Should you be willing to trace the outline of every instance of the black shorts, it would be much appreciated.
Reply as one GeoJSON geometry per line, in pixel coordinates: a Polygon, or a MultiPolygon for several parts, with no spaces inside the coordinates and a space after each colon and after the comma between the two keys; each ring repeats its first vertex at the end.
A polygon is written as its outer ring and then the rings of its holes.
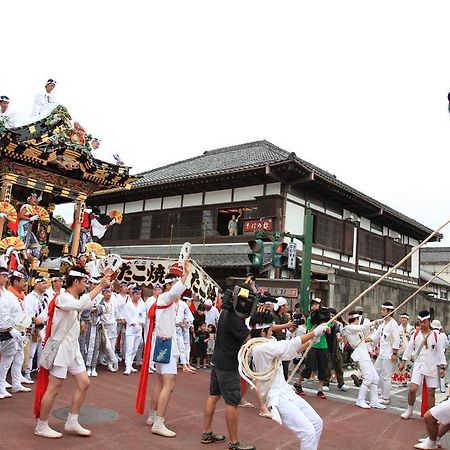
{"type": "Polygon", "coordinates": [[[234,406],[238,406],[241,400],[240,377],[239,373],[236,371],[223,371],[213,366],[212,368],[210,382],[210,395],[215,396],[222,396],[226,404],[234,406]]]}
{"type": "Polygon", "coordinates": [[[327,348],[323,349],[316,348],[312,347],[306,359],[305,367],[301,373],[301,377],[304,379],[309,379],[311,375],[311,372],[317,369],[319,381],[327,381],[328,377],[328,357],[329,353],[327,348]]]}

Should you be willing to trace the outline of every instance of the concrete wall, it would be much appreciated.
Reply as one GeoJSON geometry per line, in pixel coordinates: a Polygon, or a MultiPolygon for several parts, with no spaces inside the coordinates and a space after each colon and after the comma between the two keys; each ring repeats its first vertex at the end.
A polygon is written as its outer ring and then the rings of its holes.
{"type": "MultiPolygon", "coordinates": [[[[334,277],[334,284],[330,287],[328,304],[339,311],[375,282],[376,278],[360,274],[348,272],[340,270],[336,270],[336,274],[329,277],[334,277]]],[[[373,319],[380,317],[380,307],[383,301],[390,301],[396,306],[402,302],[418,288],[388,281],[379,284],[360,301],[356,305],[361,305],[368,316],[373,319]]],[[[440,300],[428,297],[420,293],[407,302],[404,308],[398,311],[399,314],[395,314],[394,317],[398,322],[398,315],[402,312],[407,311],[411,318],[410,321],[414,322],[418,312],[424,309],[430,310],[433,307],[435,314],[435,318],[439,319],[446,330],[450,331],[450,301],[440,300]]]]}

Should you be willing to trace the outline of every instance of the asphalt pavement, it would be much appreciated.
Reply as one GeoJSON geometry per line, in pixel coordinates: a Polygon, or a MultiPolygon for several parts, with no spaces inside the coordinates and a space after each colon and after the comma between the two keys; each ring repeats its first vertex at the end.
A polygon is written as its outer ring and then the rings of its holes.
{"type": "MultiPolygon", "coordinates": [[[[0,400],[0,450],[25,449],[96,449],[100,448],[133,450],[154,447],[161,449],[227,449],[226,443],[213,444],[209,448],[199,442],[203,426],[203,407],[208,394],[209,371],[199,371],[195,375],[180,373],[177,379],[177,384],[167,413],[167,426],[177,432],[177,438],[169,439],[154,435],[145,424],[146,416],[136,415],[134,407],[139,374],[124,376],[121,372],[113,374],[100,368],[98,377],[91,379],[91,385],[80,419],[81,424],[92,429],[92,436],[85,438],[64,434],[62,439],[54,441],[37,437],[33,434],[35,423],[32,412],[33,404],[33,393],[14,394],[12,398],[0,400]]],[[[357,389],[352,384],[350,377],[352,371],[346,371],[345,377],[350,389],[344,393],[332,384],[326,400],[315,398],[316,387],[312,381],[305,382],[305,399],[314,407],[324,420],[324,429],[319,449],[348,450],[398,450],[411,449],[419,437],[425,436],[425,428],[422,419],[416,415],[413,419],[405,421],[400,418],[400,413],[406,403],[406,388],[394,388],[392,404],[386,411],[362,410],[354,405],[357,389]]],[[[258,416],[256,408],[239,408],[239,435],[242,440],[252,443],[258,450],[299,449],[298,441],[293,433],[272,421],[258,416]]],[[[64,418],[71,399],[73,380],[69,377],[57,399],[50,423],[56,429],[63,432],[64,418]]],[[[220,401],[214,417],[214,431],[227,435],[224,404],[220,401]]],[[[246,398],[255,403],[253,393],[249,392],[246,398]]],[[[149,382],[150,390],[153,382],[151,374],[149,382]]]]}

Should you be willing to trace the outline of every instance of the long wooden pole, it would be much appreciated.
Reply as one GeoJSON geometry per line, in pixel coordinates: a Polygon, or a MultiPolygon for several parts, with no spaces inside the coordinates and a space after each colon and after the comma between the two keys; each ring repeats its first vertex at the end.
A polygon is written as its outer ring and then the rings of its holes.
{"type": "MultiPolygon", "coordinates": [[[[408,297],[401,303],[391,312],[387,315],[392,317],[396,311],[397,311],[410,300],[414,297],[433,281],[436,278],[447,268],[450,267],[450,262],[447,264],[437,273],[429,280],[424,284],[418,288],[415,292],[408,297]]],[[[375,332],[373,332],[359,342],[358,343],[355,347],[356,348],[357,347],[374,333],[375,332]]]]}
{"type": "Polygon", "coordinates": [[[80,239],[81,228],[81,224],[83,220],[84,206],[84,201],[80,200],[76,202],[74,218],[74,224],[72,242],[70,254],[74,257],[78,257],[78,250],[80,239]]]}
{"type": "MultiPolygon", "coordinates": [[[[340,317],[364,296],[375,288],[379,284],[390,275],[408,259],[434,237],[442,229],[450,223],[450,217],[441,225],[435,230],[423,241],[415,247],[406,255],[394,266],[378,279],[370,286],[360,294],[351,302],[347,305],[339,312],[334,316],[331,322],[335,321],[340,317]]],[[[290,382],[294,376],[303,361],[306,357],[310,350],[313,344],[312,345],[312,341],[310,345],[307,349],[289,377],[287,381],[290,382]]]]}

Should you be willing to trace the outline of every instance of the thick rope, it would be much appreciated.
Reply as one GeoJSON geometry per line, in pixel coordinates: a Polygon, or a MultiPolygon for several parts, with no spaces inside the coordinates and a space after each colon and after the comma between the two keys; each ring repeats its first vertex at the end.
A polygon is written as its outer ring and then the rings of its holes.
{"type": "Polygon", "coordinates": [[[267,382],[266,392],[268,392],[279,367],[281,359],[277,358],[273,359],[272,363],[268,369],[262,372],[256,372],[251,369],[251,357],[253,348],[258,345],[270,342],[272,340],[265,338],[253,338],[246,342],[241,348],[238,354],[238,369],[241,377],[249,384],[252,389],[256,390],[256,387],[252,380],[258,381],[267,382]]]}

